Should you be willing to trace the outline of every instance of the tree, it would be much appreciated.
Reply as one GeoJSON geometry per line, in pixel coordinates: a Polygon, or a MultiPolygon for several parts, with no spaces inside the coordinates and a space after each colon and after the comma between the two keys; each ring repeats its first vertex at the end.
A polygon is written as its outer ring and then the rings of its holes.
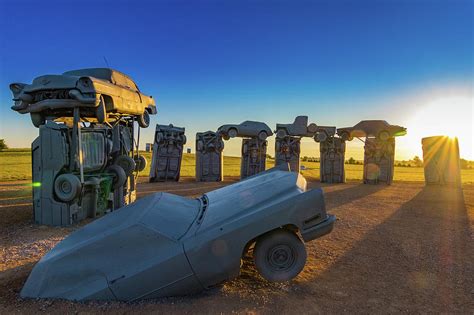
{"type": "Polygon", "coordinates": [[[416,167],[422,167],[423,165],[423,161],[417,156],[416,156],[413,158],[413,162],[416,167]]]}
{"type": "Polygon", "coordinates": [[[8,149],[8,148],[7,144],[6,144],[4,139],[0,139],[0,151],[2,151],[6,149],[8,149]]]}
{"type": "Polygon", "coordinates": [[[350,157],[348,161],[348,164],[355,164],[356,162],[356,160],[352,157],[350,157]]]}

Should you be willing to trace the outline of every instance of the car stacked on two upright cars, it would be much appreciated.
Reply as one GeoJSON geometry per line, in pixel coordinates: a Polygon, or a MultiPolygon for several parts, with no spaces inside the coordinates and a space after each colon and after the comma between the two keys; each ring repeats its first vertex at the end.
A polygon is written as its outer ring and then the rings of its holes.
{"type": "Polygon", "coordinates": [[[82,117],[101,123],[107,122],[109,118],[115,120],[123,116],[134,116],[141,127],[145,128],[149,126],[150,120],[149,114],[156,114],[156,106],[153,98],[142,93],[132,79],[119,71],[107,68],[91,68],[64,72],[62,75],[45,75],[35,78],[31,84],[17,83],[11,83],[10,88],[14,96],[15,105],[11,108],[21,114],[30,113],[34,125],[38,127],[44,123],[46,119],[56,119],[64,117],[72,117],[74,108],[79,108],[82,117]]]}

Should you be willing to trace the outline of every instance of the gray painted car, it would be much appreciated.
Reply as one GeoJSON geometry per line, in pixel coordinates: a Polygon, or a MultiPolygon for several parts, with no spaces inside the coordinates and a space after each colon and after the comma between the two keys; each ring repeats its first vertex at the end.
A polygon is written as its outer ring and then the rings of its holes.
{"type": "Polygon", "coordinates": [[[142,93],[132,79],[119,71],[107,68],[91,68],[64,72],[62,75],[45,75],[35,78],[31,84],[17,83],[9,84],[14,97],[15,104],[12,109],[22,114],[30,113],[33,123],[37,127],[43,124],[46,118],[72,117],[72,109],[78,106],[81,110],[81,117],[87,117],[97,119],[99,123],[105,122],[109,116],[112,118],[122,116],[135,116],[141,127],[148,127],[150,119],[149,115],[157,113],[154,99],[142,93]]]}
{"type": "Polygon", "coordinates": [[[240,124],[229,124],[223,125],[218,128],[218,133],[221,134],[224,139],[227,140],[230,138],[239,137],[257,137],[261,140],[265,140],[268,137],[273,135],[273,133],[266,123],[261,122],[251,121],[245,121],[240,124]]]}
{"type": "Polygon", "coordinates": [[[313,137],[315,133],[317,128],[316,124],[312,123],[308,125],[308,116],[297,116],[292,124],[283,124],[277,123],[275,132],[278,138],[283,138],[286,136],[298,136],[302,137],[304,136],[313,137]]]}
{"type": "Polygon", "coordinates": [[[352,127],[338,128],[337,131],[338,134],[344,141],[351,140],[355,137],[375,137],[381,140],[385,141],[392,137],[398,136],[402,136],[406,135],[406,128],[401,126],[389,124],[387,121],[381,120],[364,120],[352,127]]]}
{"type": "Polygon", "coordinates": [[[166,193],[156,193],[143,198],[134,203],[97,220],[76,231],[57,245],[37,263],[21,291],[21,297],[38,298],[61,298],[71,300],[120,300],[125,301],[191,294],[216,285],[239,275],[242,256],[252,247],[256,266],[262,276],[270,281],[289,281],[303,269],[306,259],[306,251],[303,241],[308,242],[331,232],[336,218],[326,213],[322,189],[306,190],[306,181],[300,174],[273,168],[234,184],[209,192],[196,199],[190,199],[166,193]]]}

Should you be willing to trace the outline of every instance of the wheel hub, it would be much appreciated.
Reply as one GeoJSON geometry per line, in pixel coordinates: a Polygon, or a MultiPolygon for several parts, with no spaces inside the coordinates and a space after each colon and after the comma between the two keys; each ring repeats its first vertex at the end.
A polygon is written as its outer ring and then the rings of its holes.
{"type": "Polygon", "coordinates": [[[279,245],[274,247],[270,250],[268,255],[267,260],[272,269],[277,270],[285,270],[290,268],[294,264],[295,260],[295,256],[292,250],[289,246],[285,245],[279,245]]]}
{"type": "Polygon", "coordinates": [[[61,190],[65,193],[67,193],[71,192],[72,188],[69,182],[63,182],[61,185],[61,190]]]}

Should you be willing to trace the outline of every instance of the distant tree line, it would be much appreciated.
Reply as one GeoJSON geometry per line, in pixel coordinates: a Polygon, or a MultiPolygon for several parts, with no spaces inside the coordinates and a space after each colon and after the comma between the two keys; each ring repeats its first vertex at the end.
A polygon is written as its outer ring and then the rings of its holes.
{"type": "Polygon", "coordinates": [[[6,149],[8,149],[8,147],[4,139],[0,139],[0,151],[2,151],[6,149]]]}

